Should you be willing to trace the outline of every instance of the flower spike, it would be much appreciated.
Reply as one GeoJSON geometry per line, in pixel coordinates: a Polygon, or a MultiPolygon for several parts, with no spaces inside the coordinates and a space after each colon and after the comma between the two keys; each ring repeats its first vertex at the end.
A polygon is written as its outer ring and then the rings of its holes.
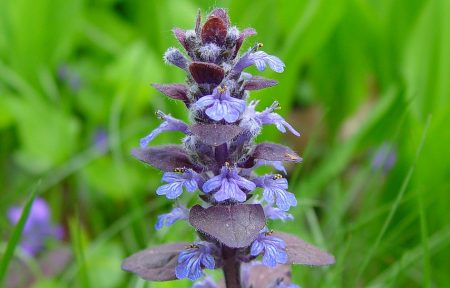
{"type": "MultiPolygon", "coordinates": [[[[263,45],[258,43],[246,51],[240,52],[244,39],[257,33],[253,28],[239,29],[231,23],[226,9],[216,7],[203,20],[199,11],[193,29],[174,28],[172,32],[185,51],[170,47],[164,54],[165,62],[178,67],[186,72],[186,83],[152,84],[157,90],[172,99],[182,101],[189,112],[189,124],[158,111],[157,114],[163,122],[140,141],[141,147],[133,150],[132,154],[139,160],[163,172],[161,185],[156,190],[156,195],[162,195],[169,199],[178,199],[184,191],[199,197],[193,207],[186,207],[178,203],[171,211],[158,216],[155,226],[156,231],[185,219],[195,230],[200,240],[191,244],[184,242],[165,244],[136,253],[123,262],[122,269],[132,272],[149,281],[166,281],[186,278],[193,281],[203,279],[193,284],[195,288],[216,288],[223,285],[215,283],[204,273],[205,269],[223,269],[226,287],[237,287],[298,288],[291,280],[290,264],[297,264],[318,266],[334,264],[335,260],[332,256],[292,235],[268,231],[266,226],[271,220],[292,221],[294,216],[287,211],[298,204],[294,194],[288,191],[288,180],[279,174],[258,175],[260,166],[269,166],[287,176],[284,162],[297,163],[303,159],[292,149],[284,145],[268,142],[257,142],[257,137],[266,125],[274,125],[282,134],[288,131],[299,137],[299,132],[275,111],[281,107],[277,101],[262,111],[257,111],[258,100],[247,101],[251,92],[277,86],[278,80],[251,75],[243,70],[253,65],[260,73],[268,68],[281,74],[286,66],[280,59],[261,50],[263,45]],[[164,131],[180,131],[185,135],[180,144],[148,147],[155,137],[164,131]],[[255,259],[262,255],[262,263],[255,259]]],[[[193,203],[192,197],[183,197],[193,203]]]]}

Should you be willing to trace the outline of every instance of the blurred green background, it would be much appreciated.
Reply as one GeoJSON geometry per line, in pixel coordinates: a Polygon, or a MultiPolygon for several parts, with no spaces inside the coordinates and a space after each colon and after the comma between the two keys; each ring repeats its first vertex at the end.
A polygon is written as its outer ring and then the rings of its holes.
{"type": "MultiPolygon", "coordinates": [[[[179,82],[185,80],[181,70],[163,64],[162,55],[169,46],[179,46],[170,31],[171,27],[192,28],[198,7],[205,13],[216,7],[228,8],[233,23],[240,28],[255,27],[259,34],[247,41],[244,49],[258,41],[264,43],[264,50],[281,58],[288,66],[283,74],[264,72],[264,76],[280,80],[278,87],[252,93],[252,98],[262,99],[261,109],[276,99],[282,104],[281,112],[302,134],[301,139],[281,134],[270,126],[258,140],[275,140],[287,143],[304,157],[304,162],[289,169],[290,190],[298,196],[299,205],[292,210],[296,220],[288,223],[271,223],[270,227],[294,233],[306,240],[333,253],[337,259],[336,265],[326,268],[294,267],[294,281],[304,287],[450,287],[450,195],[450,166],[448,149],[450,137],[450,0],[342,0],[280,1],[132,0],[61,1],[45,0],[1,0],[0,9],[0,254],[4,253],[14,227],[5,216],[11,205],[23,205],[33,187],[50,203],[54,223],[63,224],[66,234],[63,241],[50,243],[46,253],[63,245],[72,251],[73,259],[56,276],[46,277],[36,269],[30,270],[35,279],[34,287],[190,287],[190,282],[148,283],[120,270],[121,259],[137,251],[162,242],[194,239],[194,231],[184,222],[156,232],[153,228],[157,215],[169,211],[172,203],[154,193],[160,182],[161,173],[134,160],[129,153],[146,134],[160,123],[153,113],[158,109],[184,119],[187,115],[183,105],[169,100],[150,87],[148,83],[179,82]],[[394,165],[373,165],[373,157],[380,157],[380,147],[388,149],[395,159],[394,165]]],[[[180,141],[182,134],[166,133],[157,137],[152,145],[180,141]]],[[[40,258],[26,258],[17,249],[13,261],[21,258],[30,267],[39,267],[40,258]]],[[[25,273],[11,265],[8,274],[25,273]]],[[[179,201],[193,203],[195,199],[186,195],[179,201]]]]}

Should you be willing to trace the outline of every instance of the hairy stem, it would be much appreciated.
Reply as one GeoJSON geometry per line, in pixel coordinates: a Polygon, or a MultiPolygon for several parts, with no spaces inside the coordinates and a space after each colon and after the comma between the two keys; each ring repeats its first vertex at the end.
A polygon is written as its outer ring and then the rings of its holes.
{"type": "Polygon", "coordinates": [[[236,256],[236,249],[231,248],[223,246],[222,250],[222,254],[224,262],[223,270],[224,274],[225,283],[227,288],[241,288],[240,277],[240,262],[236,256]]]}

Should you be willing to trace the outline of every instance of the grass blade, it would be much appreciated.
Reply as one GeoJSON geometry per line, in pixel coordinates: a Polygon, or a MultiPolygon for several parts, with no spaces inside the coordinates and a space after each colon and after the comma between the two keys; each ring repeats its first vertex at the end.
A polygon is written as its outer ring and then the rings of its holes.
{"type": "Polygon", "coordinates": [[[25,224],[27,220],[33,203],[35,199],[40,181],[38,183],[31,192],[31,193],[23,209],[19,220],[14,229],[11,237],[7,244],[6,250],[0,262],[0,287],[4,287],[2,285],[10,262],[12,259],[16,248],[19,243],[25,224]]]}
{"type": "Polygon", "coordinates": [[[403,198],[403,196],[410,181],[413,173],[415,169],[416,164],[421,153],[427,133],[431,119],[431,115],[429,115],[421,138],[421,141],[417,150],[415,158],[411,166],[408,171],[407,175],[403,182],[399,192],[393,204],[389,214],[380,232],[377,237],[377,238],[366,257],[360,269],[356,278],[356,282],[357,284],[364,271],[367,267],[374,254],[378,247],[393,218],[395,213],[401,202],[403,198]]]}

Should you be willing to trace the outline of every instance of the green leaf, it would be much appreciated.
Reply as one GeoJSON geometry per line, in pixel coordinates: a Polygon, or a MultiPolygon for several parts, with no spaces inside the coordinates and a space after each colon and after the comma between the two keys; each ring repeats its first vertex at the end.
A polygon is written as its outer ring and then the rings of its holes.
{"type": "Polygon", "coordinates": [[[44,101],[36,98],[35,100],[11,99],[9,103],[16,122],[18,127],[20,146],[20,150],[15,153],[16,159],[23,169],[35,173],[40,173],[63,162],[74,152],[77,145],[77,138],[79,130],[79,123],[73,116],[68,114],[60,108],[46,104],[44,101]]]}

